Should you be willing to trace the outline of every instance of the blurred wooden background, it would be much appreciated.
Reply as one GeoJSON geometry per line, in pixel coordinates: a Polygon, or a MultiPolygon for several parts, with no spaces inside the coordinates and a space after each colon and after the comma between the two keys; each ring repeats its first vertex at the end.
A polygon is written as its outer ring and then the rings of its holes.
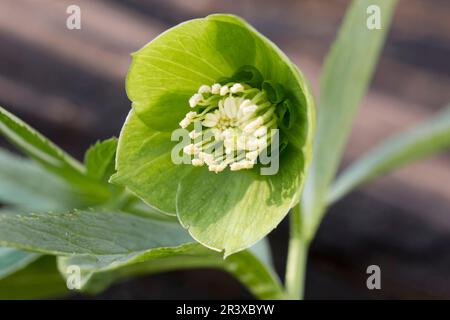
{"type": "MultiPolygon", "coordinates": [[[[341,0],[226,1],[186,0],[116,0],[106,1],[78,0],[0,0],[0,104],[27,121],[77,157],[81,157],[86,147],[97,140],[118,134],[129,107],[124,88],[125,75],[131,59],[129,55],[167,28],[185,20],[217,12],[230,12],[242,16],[281,47],[302,70],[310,81],[317,96],[322,59],[335,35],[349,1],[341,0]],[[68,30],[65,25],[67,7],[70,3],[81,6],[82,30],[68,30]]],[[[450,154],[446,153],[402,169],[352,194],[333,207],[326,218],[312,247],[307,280],[307,298],[450,298],[450,154]],[[366,267],[371,264],[380,265],[382,272],[382,291],[370,291],[365,287],[366,267]]],[[[446,0],[402,0],[399,5],[394,23],[370,91],[359,112],[344,160],[344,166],[386,137],[409,127],[428,117],[450,101],[450,19],[450,2],[446,0]]],[[[106,298],[239,298],[249,296],[238,284],[225,275],[215,271],[184,271],[135,279],[115,286],[99,297],[106,298]]],[[[284,222],[271,236],[277,269],[282,275],[288,226],[284,222]]]]}

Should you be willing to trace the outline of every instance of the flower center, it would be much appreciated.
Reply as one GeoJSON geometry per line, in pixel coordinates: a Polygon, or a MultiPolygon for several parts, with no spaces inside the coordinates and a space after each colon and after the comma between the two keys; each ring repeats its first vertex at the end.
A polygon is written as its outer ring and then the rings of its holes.
{"type": "Polygon", "coordinates": [[[210,171],[220,172],[229,166],[232,171],[253,168],[261,151],[267,148],[271,143],[277,127],[277,118],[274,105],[269,101],[265,92],[246,84],[234,83],[229,83],[224,85],[218,84],[200,86],[197,92],[189,100],[189,105],[194,111],[188,112],[183,120],[179,123],[181,128],[186,128],[193,124],[194,128],[189,134],[193,142],[183,149],[184,154],[193,155],[192,165],[197,166],[207,165],[210,171]]]}

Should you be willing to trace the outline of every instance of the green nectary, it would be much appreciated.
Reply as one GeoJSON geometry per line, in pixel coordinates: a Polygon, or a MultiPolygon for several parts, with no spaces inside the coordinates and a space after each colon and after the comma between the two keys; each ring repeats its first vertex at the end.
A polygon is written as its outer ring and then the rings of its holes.
{"type": "Polygon", "coordinates": [[[132,108],[120,135],[116,162],[117,172],[111,181],[125,186],[150,205],[165,213],[178,216],[180,222],[197,241],[212,249],[224,250],[227,255],[248,247],[263,237],[277,225],[298,200],[310,159],[314,124],[314,105],[309,89],[301,73],[276,46],[241,19],[230,15],[212,15],[205,18],[192,20],[178,25],[162,34],[133,55],[133,61],[127,79],[127,93],[132,103],[132,108]],[[211,139],[222,144],[225,148],[223,156],[232,151],[235,156],[231,162],[206,156],[207,150],[193,144],[183,151],[193,155],[192,164],[175,164],[171,159],[171,152],[178,141],[171,141],[171,133],[180,126],[189,128],[193,139],[198,132],[190,127],[196,121],[201,123],[201,133],[216,131],[211,139]],[[273,175],[261,175],[258,166],[254,166],[255,156],[272,142],[271,136],[264,135],[268,129],[280,129],[280,142],[279,171],[273,175]],[[244,134],[258,139],[260,149],[236,143],[244,134]],[[251,116],[247,119],[244,115],[244,109],[251,116]],[[242,157],[236,155],[243,151],[242,157]]]}

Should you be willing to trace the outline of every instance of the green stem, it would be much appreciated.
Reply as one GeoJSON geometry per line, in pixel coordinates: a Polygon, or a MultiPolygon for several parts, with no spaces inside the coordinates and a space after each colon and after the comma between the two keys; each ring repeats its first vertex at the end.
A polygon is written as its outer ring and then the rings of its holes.
{"type": "Polygon", "coordinates": [[[302,225],[300,208],[299,204],[292,209],[290,216],[290,236],[288,250],[288,254],[285,279],[286,293],[288,299],[299,300],[303,299],[307,258],[309,245],[309,242],[302,231],[302,225]]]}

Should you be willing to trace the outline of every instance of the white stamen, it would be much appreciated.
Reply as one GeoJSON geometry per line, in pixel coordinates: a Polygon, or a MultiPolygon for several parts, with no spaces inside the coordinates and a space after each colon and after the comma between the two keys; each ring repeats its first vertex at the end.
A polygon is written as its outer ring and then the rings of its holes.
{"type": "Polygon", "coordinates": [[[224,140],[224,144],[226,151],[226,153],[230,153],[237,149],[237,143],[235,139],[231,138],[232,139],[226,139],[224,140]]]}
{"type": "Polygon", "coordinates": [[[224,139],[222,130],[216,128],[212,128],[214,129],[211,129],[214,136],[215,140],[218,140],[219,141],[224,139]]]}
{"type": "Polygon", "coordinates": [[[222,96],[226,96],[224,95],[228,94],[229,90],[228,86],[225,85],[221,87],[220,90],[220,95],[222,96]]]}
{"type": "Polygon", "coordinates": [[[258,118],[254,120],[248,124],[244,127],[244,132],[249,133],[251,133],[257,129],[262,125],[263,125],[263,119],[262,117],[258,117],[258,118]]]}
{"type": "Polygon", "coordinates": [[[253,167],[254,165],[254,163],[250,161],[246,160],[244,160],[237,162],[233,163],[230,165],[230,169],[233,171],[237,171],[243,169],[249,169],[253,167]]]}
{"type": "Polygon", "coordinates": [[[197,112],[191,111],[186,114],[186,118],[188,118],[192,120],[197,116],[197,112]]]}
{"type": "Polygon", "coordinates": [[[203,98],[201,94],[197,93],[193,95],[189,100],[189,104],[191,108],[195,107],[203,98]]]}
{"type": "Polygon", "coordinates": [[[212,171],[216,173],[223,171],[225,169],[227,165],[224,163],[220,163],[222,164],[213,164],[209,165],[209,171],[212,171]]]}
{"type": "Polygon", "coordinates": [[[186,118],[183,119],[183,120],[179,122],[180,127],[184,129],[188,127],[191,123],[191,120],[186,118]]]}
{"type": "Polygon", "coordinates": [[[198,93],[202,94],[203,93],[210,93],[211,91],[211,87],[207,85],[204,85],[200,86],[200,87],[198,91],[198,93]]]}
{"type": "Polygon", "coordinates": [[[204,163],[204,161],[200,159],[194,158],[192,161],[192,165],[195,166],[202,166],[204,163]]]}
{"type": "Polygon", "coordinates": [[[208,127],[215,127],[220,119],[219,113],[215,112],[214,113],[210,113],[206,114],[205,119],[202,123],[203,126],[208,127]]]}
{"type": "Polygon", "coordinates": [[[230,128],[225,129],[222,133],[222,136],[226,139],[230,139],[234,137],[235,136],[235,132],[234,129],[230,128]]]}
{"type": "Polygon", "coordinates": [[[229,97],[225,99],[224,104],[224,109],[225,113],[228,117],[229,119],[234,118],[237,116],[238,108],[236,98],[229,97]]]}
{"type": "Polygon", "coordinates": [[[255,112],[257,108],[257,105],[253,105],[255,104],[248,106],[243,108],[243,113],[245,114],[249,114],[255,112]]]}
{"type": "Polygon", "coordinates": [[[247,99],[246,99],[241,103],[240,108],[242,109],[253,104],[251,100],[247,99]]]}
{"type": "Polygon", "coordinates": [[[239,83],[235,83],[230,89],[230,92],[233,93],[243,92],[244,91],[244,87],[239,83]]]}
{"type": "Polygon", "coordinates": [[[254,136],[259,138],[263,136],[267,133],[267,128],[266,126],[262,126],[256,130],[253,134],[254,134],[254,136]]]}
{"type": "Polygon", "coordinates": [[[213,84],[211,88],[211,93],[214,94],[218,94],[220,93],[221,85],[217,83],[215,84],[213,84]]]}
{"type": "Polygon", "coordinates": [[[258,150],[260,150],[260,151],[264,149],[268,146],[267,141],[267,139],[258,139],[258,150]]]}
{"type": "Polygon", "coordinates": [[[246,159],[251,161],[255,161],[257,158],[259,154],[258,155],[258,151],[254,151],[246,153],[246,159]]]}
{"type": "Polygon", "coordinates": [[[201,136],[202,133],[200,132],[198,132],[194,130],[189,133],[189,137],[192,139],[194,139],[200,136],[201,136]]]}
{"type": "Polygon", "coordinates": [[[246,99],[240,104],[239,108],[239,112],[238,113],[240,117],[243,115],[247,115],[248,117],[248,112],[252,110],[254,108],[247,109],[251,106],[254,105],[251,100],[247,99],[246,99]]]}
{"type": "Polygon", "coordinates": [[[197,113],[195,112],[189,111],[191,112],[188,112],[183,120],[179,123],[180,127],[184,129],[185,128],[189,126],[197,115],[197,113]]]}
{"type": "Polygon", "coordinates": [[[244,147],[245,149],[250,150],[257,150],[258,148],[258,139],[253,137],[248,137],[245,142],[244,147]]]}
{"type": "Polygon", "coordinates": [[[199,153],[200,150],[193,144],[190,144],[186,146],[183,149],[184,153],[191,155],[195,155],[195,154],[199,153]]]}
{"type": "Polygon", "coordinates": [[[214,158],[212,154],[209,154],[204,152],[200,152],[198,155],[199,159],[200,159],[206,163],[207,165],[211,165],[213,162],[214,158]]]}

